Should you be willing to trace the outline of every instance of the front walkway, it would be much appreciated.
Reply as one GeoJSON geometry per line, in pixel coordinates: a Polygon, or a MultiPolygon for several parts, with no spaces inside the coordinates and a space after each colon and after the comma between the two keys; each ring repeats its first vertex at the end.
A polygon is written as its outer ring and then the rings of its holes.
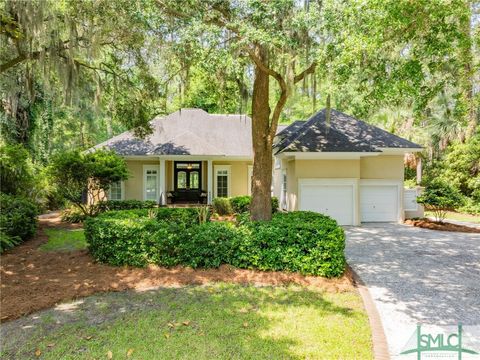
{"type": "MultiPolygon", "coordinates": [[[[349,263],[365,283],[369,290],[380,315],[392,358],[403,359],[416,358],[417,354],[399,355],[414,332],[418,323],[435,326],[456,325],[461,322],[470,331],[480,331],[480,234],[453,233],[436,231],[395,224],[368,224],[360,227],[347,227],[347,258],[349,263]]],[[[480,353],[480,334],[476,333],[477,344],[475,350],[480,353]]]]}

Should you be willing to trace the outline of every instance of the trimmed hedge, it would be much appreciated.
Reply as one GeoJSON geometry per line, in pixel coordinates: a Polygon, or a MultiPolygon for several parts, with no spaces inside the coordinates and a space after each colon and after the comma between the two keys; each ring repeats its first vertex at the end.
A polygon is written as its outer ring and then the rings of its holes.
{"type": "Polygon", "coordinates": [[[343,230],[332,218],[312,212],[275,213],[271,222],[252,222],[245,217],[237,224],[225,222],[209,222],[200,224],[198,220],[198,210],[185,208],[161,208],[154,218],[144,210],[137,210],[110,212],[85,220],[85,232],[90,251],[97,260],[115,265],[145,266],[152,263],[164,266],[184,265],[195,268],[200,267],[209,268],[227,264],[242,268],[248,268],[264,270],[277,270],[299,272],[303,274],[333,277],[342,275],[345,268],[345,259],[344,255],[345,239],[343,230]]]}
{"type": "Polygon", "coordinates": [[[112,210],[122,210],[143,209],[154,208],[158,205],[155,201],[147,200],[148,201],[134,200],[106,200],[108,201],[103,201],[98,204],[102,212],[112,210]]]}
{"type": "Polygon", "coordinates": [[[36,231],[37,225],[38,208],[37,205],[28,199],[20,196],[9,195],[0,193],[0,204],[1,208],[0,215],[0,252],[12,247],[28,239],[34,235],[36,231]]]}
{"type": "Polygon", "coordinates": [[[345,264],[344,250],[345,246],[345,237],[343,229],[337,225],[336,221],[329,217],[318,213],[303,211],[280,213],[273,214],[272,221],[266,222],[251,222],[245,217],[242,222],[250,231],[251,236],[241,242],[234,258],[232,265],[242,268],[256,268],[261,270],[290,271],[304,274],[317,275],[328,277],[340,276],[344,272],[345,264]]]}
{"type": "MultiPolygon", "coordinates": [[[[125,210],[148,209],[156,208],[157,204],[155,201],[126,200],[116,201],[118,200],[109,200],[107,201],[102,201],[94,205],[98,207],[98,212],[101,213],[110,211],[125,210]]],[[[61,215],[61,219],[63,222],[76,223],[84,222],[87,217],[81,210],[78,206],[70,206],[72,207],[63,210],[61,215]]]]}
{"type": "MultiPolygon", "coordinates": [[[[245,212],[248,212],[250,207],[251,201],[251,196],[245,195],[246,196],[241,196],[233,197],[229,199],[234,212],[238,214],[245,212]]],[[[274,197],[271,198],[272,209],[272,213],[278,212],[279,204],[278,198],[274,197]]]]}

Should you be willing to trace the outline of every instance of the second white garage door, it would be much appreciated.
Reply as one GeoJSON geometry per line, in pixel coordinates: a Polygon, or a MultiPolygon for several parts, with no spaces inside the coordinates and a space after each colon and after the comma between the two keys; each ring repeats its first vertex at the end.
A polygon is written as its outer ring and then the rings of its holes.
{"type": "Polygon", "coordinates": [[[351,185],[336,185],[310,184],[300,184],[300,202],[299,206],[300,210],[306,210],[318,212],[332,217],[341,225],[353,225],[353,197],[354,187],[351,185]]]}
{"type": "Polygon", "coordinates": [[[362,185],[360,188],[360,202],[361,222],[393,222],[398,220],[398,187],[386,185],[385,186],[371,185],[362,185]]]}

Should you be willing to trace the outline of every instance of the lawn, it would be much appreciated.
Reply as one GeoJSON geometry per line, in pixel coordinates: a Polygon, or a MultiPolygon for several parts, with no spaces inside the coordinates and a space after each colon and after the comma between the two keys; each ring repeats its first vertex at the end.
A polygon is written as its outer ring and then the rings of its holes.
{"type": "Polygon", "coordinates": [[[39,249],[45,251],[66,251],[81,250],[86,248],[87,244],[85,240],[84,231],[83,229],[46,229],[45,232],[48,237],[48,242],[40,246],[39,249]]]}
{"type": "Polygon", "coordinates": [[[367,316],[364,311],[361,299],[356,292],[330,293],[321,292],[317,289],[296,286],[280,287],[256,287],[221,283],[213,285],[167,288],[139,293],[131,291],[96,295],[79,301],[72,305],[63,305],[19,321],[18,325],[8,324],[9,330],[4,333],[6,341],[1,356],[7,358],[22,358],[40,356],[45,359],[96,359],[105,358],[160,359],[320,359],[373,359],[370,330],[367,316]]]}
{"type": "MultiPolygon", "coordinates": [[[[480,216],[478,215],[474,215],[455,212],[447,212],[446,220],[447,219],[459,221],[462,221],[480,224],[480,216]]],[[[434,217],[434,216],[433,212],[427,211],[426,210],[425,215],[425,216],[430,217],[434,217]]]]}

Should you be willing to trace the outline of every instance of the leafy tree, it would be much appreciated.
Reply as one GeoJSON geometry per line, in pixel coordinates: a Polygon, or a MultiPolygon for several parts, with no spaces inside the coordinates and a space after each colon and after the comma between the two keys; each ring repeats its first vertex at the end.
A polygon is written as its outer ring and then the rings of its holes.
{"type": "Polygon", "coordinates": [[[446,216],[446,212],[450,210],[454,210],[462,205],[463,201],[463,198],[461,194],[456,188],[444,181],[436,179],[429,183],[423,193],[417,198],[417,202],[424,205],[433,212],[437,222],[443,222],[446,216]]]}
{"type": "Polygon", "coordinates": [[[34,185],[33,171],[32,166],[29,160],[29,155],[27,150],[21,145],[4,145],[0,147],[0,190],[2,193],[14,195],[28,195],[34,185]]]}
{"type": "Polygon", "coordinates": [[[476,196],[478,201],[480,201],[480,132],[476,132],[478,133],[464,143],[458,142],[454,144],[449,148],[444,161],[444,167],[443,176],[450,184],[454,184],[465,196],[476,196]]]}
{"type": "Polygon", "coordinates": [[[112,151],[102,150],[86,153],[81,153],[78,151],[71,151],[60,154],[54,157],[50,166],[50,174],[57,185],[60,193],[63,197],[80,208],[83,213],[88,216],[96,215],[98,209],[94,204],[103,199],[111,184],[118,181],[126,180],[129,176],[125,160],[112,151]]]}
{"type": "Polygon", "coordinates": [[[215,49],[220,42],[229,52],[222,51],[224,62],[228,63],[233,56],[247,58],[253,68],[252,117],[252,136],[254,157],[251,214],[253,220],[271,220],[271,196],[272,170],[271,151],[279,120],[283,109],[294,85],[302,81],[308,75],[314,72],[317,65],[316,48],[319,37],[319,25],[321,6],[317,3],[312,3],[307,6],[300,6],[292,1],[278,1],[264,2],[255,0],[237,3],[228,1],[192,1],[188,7],[175,1],[157,1],[159,8],[176,21],[188,36],[184,36],[185,42],[215,49]],[[273,111],[271,110],[270,97],[271,91],[277,92],[277,97],[273,103],[273,111]],[[208,36],[205,42],[200,40],[206,32],[208,36]],[[270,83],[270,78],[274,79],[274,85],[270,83]]]}

